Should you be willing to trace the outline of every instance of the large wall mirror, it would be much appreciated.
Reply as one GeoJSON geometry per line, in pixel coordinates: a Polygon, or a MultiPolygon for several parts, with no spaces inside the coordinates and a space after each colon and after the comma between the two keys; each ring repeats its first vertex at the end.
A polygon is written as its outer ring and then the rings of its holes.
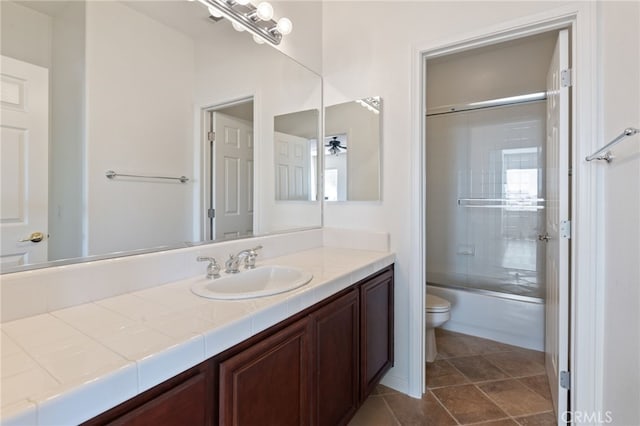
{"type": "MultiPolygon", "coordinates": [[[[14,1],[1,1],[2,107],[2,272],[83,260],[90,256],[109,256],[149,250],[183,247],[189,244],[321,226],[321,206],[312,180],[318,167],[307,157],[308,185],[304,203],[283,203],[276,194],[274,159],[274,136],[287,115],[304,119],[307,127],[315,119],[316,141],[322,92],[321,77],[272,47],[255,43],[249,34],[235,31],[227,20],[212,21],[205,7],[197,1],[14,1]],[[38,116],[26,124],[6,121],[27,110],[38,116]],[[233,146],[244,153],[218,149],[233,146]]],[[[312,133],[304,132],[297,136],[313,140],[312,133]]]]}
{"type": "Polygon", "coordinates": [[[324,160],[324,201],[377,201],[381,199],[381,157],[380,152],[381,146],[380,137],[381,133],[382,101],[380,97],[374,96],[325,107],[324,160]]]}

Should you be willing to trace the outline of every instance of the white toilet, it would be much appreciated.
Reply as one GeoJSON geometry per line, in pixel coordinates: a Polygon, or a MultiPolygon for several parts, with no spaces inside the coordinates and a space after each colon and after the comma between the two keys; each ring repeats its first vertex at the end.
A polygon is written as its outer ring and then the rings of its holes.
{"type": "Polygon", "coordinates": [[[437,355],[437,351],[435,333],[435,328],[440,326],[450,319],[450,310],[451,306],[450,302],[440,297],[426,293],[426,308],[426,362],[434,362],[437,355]]]}

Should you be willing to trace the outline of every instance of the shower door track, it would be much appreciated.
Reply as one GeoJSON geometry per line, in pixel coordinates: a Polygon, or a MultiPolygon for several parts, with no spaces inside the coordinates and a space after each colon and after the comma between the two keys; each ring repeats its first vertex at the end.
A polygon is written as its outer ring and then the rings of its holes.
{"type": "Polygon", "coordinates": [[[426,117],[469,111],[492,108],[505,106],[509,106],[543,101],[547,99],[546,92],[537,92],[534,93],[509,97],[476,102],[464,104],[448,105],[431,108],[426,112],[426,117]]]}
{"type": "Polygon", "coordinates": [[[471,287],[467,287],[462,285],[450,284],[442,284],[430,282],[427,282],[427,285],[445,289],[454,289],[487,296],[518,301],[537,304],[543,304],[545,303],[543,298],[528,296],[514,294],[471,287]]]}

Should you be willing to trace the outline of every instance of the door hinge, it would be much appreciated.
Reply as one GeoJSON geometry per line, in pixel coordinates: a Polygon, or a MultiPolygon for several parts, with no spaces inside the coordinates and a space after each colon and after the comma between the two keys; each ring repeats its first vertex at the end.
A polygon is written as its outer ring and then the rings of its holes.
{"type": "Polygon", "coordinates": [[[565,69],[561,71],[560,79],[561,87],[571,87],[572,85],[571,69],[565,69]]]}
{"type": "Polygon", "coordinates": [[[571,389],[571,373],[568,371],[561,371],[560,374],[559,378],[560,384],[561,387],[568,390],[571,389]]]}
{"type": "Polygon", "coordinates": [[[210,142],[214,142],[215,140],[215,132],[211,131],[210,130],[207,134],[207,140],[210,142]]]}
{"type": "Polygon", "coordinates": [[[566,239],[571,239],[571,221],[569,220],[561,220],[560,223],[559,232],[560,230],[560,237],[566,239]]]}
{"type": "Polygon", "coordinates": [[[214,208],[210,208],[207,210],[207,214],[208,218],[215,218],[215,210],[214,208]]]}

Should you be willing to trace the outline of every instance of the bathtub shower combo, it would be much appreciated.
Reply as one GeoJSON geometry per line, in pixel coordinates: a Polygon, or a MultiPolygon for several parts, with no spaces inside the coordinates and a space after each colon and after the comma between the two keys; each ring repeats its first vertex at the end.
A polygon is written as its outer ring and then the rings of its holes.
{"type": "Polygon", "coordinates": [[[451,302],[451,319],[442,327],[537,350],[543,350],[544,335],[545,253],[538,236],[544,234],[545,218],[545,154],[544,149],[546,112],[544,99],[450,113],[427,115],[427,244],[426,275],[428,292],[451,302]]]}

